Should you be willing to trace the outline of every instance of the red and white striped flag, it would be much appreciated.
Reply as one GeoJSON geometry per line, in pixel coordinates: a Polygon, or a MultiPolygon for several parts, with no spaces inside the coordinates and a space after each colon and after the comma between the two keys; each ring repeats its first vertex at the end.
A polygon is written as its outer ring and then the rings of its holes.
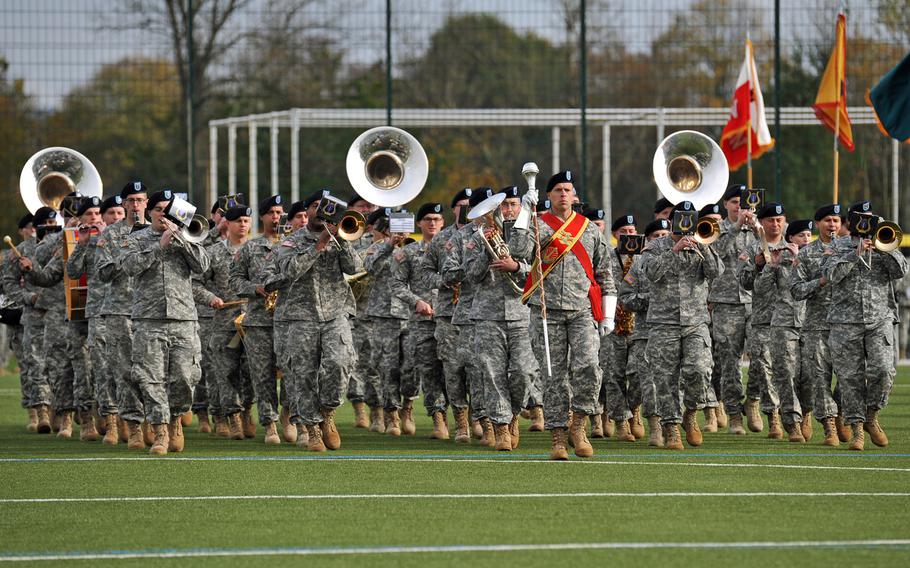
{"type": "Polygon", "coordinates": [[[744,60],[738,76],[731,106],[730,117],[721,135],[720,145],[727,159],[730,170],[736,170],[748,161],[748,142],[746,135],[748,130],[751,137],[751,154],[753,159],[760,157],[763,153],[774,147],[774,140],[771,136],[766,121],[763,99],[752,53],[752,42],[747,39],[744,60]]]}

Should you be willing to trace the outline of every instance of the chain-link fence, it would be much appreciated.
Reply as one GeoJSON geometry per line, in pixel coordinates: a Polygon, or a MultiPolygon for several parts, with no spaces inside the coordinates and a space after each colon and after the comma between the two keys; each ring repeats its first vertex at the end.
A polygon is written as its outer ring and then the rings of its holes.
{"type": "MultiPolygon", "coordinates": [[[[837,3],[830,0],[436,0],[7,0],[0,5],[0,145],[0,181],[3,185],[0,221],[8,232],[23,209],[17,195],[19,171],[31,153],[50,144],[74,147],[91,158],[101,173],[108,195],[136,176],[154,188],[192,189],[194,199],[204,205],[208,191],[208,120],[295,108],[369,108],[394,110],[417,108],[549,108],[728,107],[747,36],[751,36],[773,134],[774,106],[811,106],[832,47],[837,3]]],[[[550,128],[469,127],[415,129],[430,156],[431,176],[423,198],[441,200],[461,186],[514,184],[522,162],[535,159],[548,174],[552,143],[550,128]]],[[[862,105],[864,93],[910,49],[910,0],[848,1],[848,105],[862,105]]],[[[821,127],[782,127],[775,152],[755,162],[755,184],[775,189],[778,160],[782,198],[802,217],[831,196],[831,135],[821,127]]],[[[654,127],[626,126],[611,129],[613,210],[647,216],[653,192],[649,162],[657,137],[654,127]]],[[[855,127],[856,152],[841,154],[841,201],[870,197],[884,207],[891,202],[891,143],[872,126],[855,127]]],[[[349,192],[342,161],[357,128],[310,129],[301,141],[298,183],[302,193],[327,185],[349,192]]],[[[586,196],[596,205],[599,193],[586,190],[602,186],[602,130],[578,126],[560,131],[560,166],[582,171],[586,196]]],[[[269,192],[269,136],[258,137],[256,151],[266,169],[259,177],[259,195],[269,192]]],[[[279,162],[282,193],[290,197],[290,161],[285,150],[279,162]]],[[[900,148],[901,189],[910,187],[910,150],[900,148]]],[[[237,178],[247,180],[246,161],[238,162],[237,178]]],[[[249,155],[246,139],[239,139],[237,154],[249,155]]],[[[281,131],[278,144],[289,148],[288,132],[281,131]]],[[[718,139],[720,127],[701,129],[718,139]]]]}

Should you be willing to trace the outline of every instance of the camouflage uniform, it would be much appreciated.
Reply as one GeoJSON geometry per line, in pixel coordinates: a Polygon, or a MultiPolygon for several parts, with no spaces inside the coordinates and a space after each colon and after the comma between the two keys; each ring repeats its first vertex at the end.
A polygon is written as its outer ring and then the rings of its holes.
{"type": "Polygon", "coordinates": [[[435,335],[436,325],[432,316],[424,316],[415,312],[417,300],[423,300],[432,306],[437,303],[437,289],[424,287],[425,280],[418,278],[417,267],[433,240],[414,242],[393,253],[391,291],[410,311],[410,319],[408,326],[409,351],[413,357],[414,372],[417,384],[424,392],[424,403],[428,416],[432,416],[438,411],[445,413],[448,407],[442,363],[439,357],[435,335]]]}
{"type": "Polygon", "coordinates": [[[95,334],[93,349],[103,357],[106,362],[101,372],[109,376],[97,379],[113,383],[117,394],[117,406],[121,417],[131,422],[141,422],[145,415],[141,397],[129,387],[131,368],[133,327],[131,317],[134,293],[131,276],[124,271],[120,263],[125,249],[123,245],[132,232],[132,227],[124,219],[104,229],[98,240],[95,255],[97,281],[107,284],[108,289],[102,300],[98,310],[103,331],[95,334]]]}
{"type": "MultiPolygon", "coordinates": [[[[372,408],[378,408],[383,406],[382,395],[382,385],[377,365],[373,359],[373,334],[370,319],[366,312],[369,300],[372,284],[370,277],[364,277],[357,285],[358,291],[355,295],[356,315],[353,321],[353,334],[356,362],[349,384],[347,397],[352,403],[363,402],[372,408]]],[[[360,257],[361,261],[365,260],[365,253],[373,243],[372,234],[366,234],[351,244],[355,252],[360,257]]]]}
{"type": "Polygon", "coordinates": [[[278,404],[277,369],[273,341],[273,313],[265,309],[265,298],[257,294],[256,288],[264,283],[265,267],[276,244],[263,235],[244,244],[236,254],[230,267],[229,278],[230,287],[238,296],[247,300],[243,325],[245,332],[243,340],[257,406],[260,424],[266,425],[278,420],[278,404]]]}
{"type": "Polygon", "coordinates": [[[641,395],[642,413],[645,417],[660,416],[660,412],[655,374],[650,368],[647,346],[649,327],[647,321],[647,314],[650,296],[648,279],[644,276],[641,256],[634,260],[628,272],[622,280],[619,287],[618,302],[634,313],[634,324],[628,356],[627,376],[633,376],[630,380],[638,383],[641,395]]]}
{"type": "Polygon", "coordinates": [[[827,321],[828,312],[831,304],[831,285],[822,286],[820,282],[822,275],[821,266],[828,246],[819,239],[800,249],[797,267],[791,273],[789,283],[791,294],[795,300],[805,300],[806,310],[803,325],[800,333],[802,346],[801,355],[801,368],[808,378],[811,390],[812,409],[817,420],[823,423],[826,418],[833,418],[838,415],[839,401],[839,387],[832,392],[833,368],[828,343],[830,326],[827,321]]]}
{"type": "Polygon", "coordinates": [[[276,349],[283,360],[277,362],[291,383],[288,389],[289,397],[296,396],[298,405],[291,404],[291,411],[297,413],[302,424],[315,425],[323,421],[322,411],[332,411],[344,402],[354,354],[349,318],[354,314],[355,306],[352,291],[342,275],[356,273],[363,269],[360,260],[346,241],[340,241],[340,246],[331,242],[320,252],[315,249],[320,235],[305,228],[282,240],[277,255],[279,273],[269,276],[266,282],[266,291],[281,289],[275,311],[276,328],[279,321],[289,322],[285,341],[280,345],[276,342],[276,349]]]}
{"type": "Polygon", "coordinates": [[[738,274],[739,281],[747,289],[753,291],[752,335],[749,350],[750,355],[749,382],[755,380],[762,386],[761,411],[768,415],[780,410],[782,422],[788,426],[802,421],[802,412],[796,393],[794,382],[796,373],[799,368],[799,327],[802,321],[802,303],[794,302],[789,291],[789,274],[792,267],[790,254],[786,249],[786,241],[781,237],[779,243],[767,245],[770,251],[782,251],[780,266],[774,267],[767,263],[761,268],[756,268],[754,257],[762,251],[761,243],[755,242],[744,252],[746,259],[741,262],[738,274]]]}
{"type": "Polygon", "coordinates": [[[465,377],[464,385],[457,384],[453,385],[456,389],[466,386],[467,392],[463,393],[458,391],[454,394],[450,391],[450,399],[465,399],[470,396],[471,420],[479,420],[488,417],[485,408],[485,396],[474,350],[475,338],[474,322],[469,318],[476,284],[466,279],[463,261],[466,246],[478,229],[477,223],[470,223],[455,232],[446,246],[447,254],[442,270],[443,282],[447,287],[459,286],[459,299],[453,311],[452,324],[458,328],[458,338],[456,344],[456,349],[459,366],[464,367],[465,377]]]}
{"type": "MultiPolygon", "coordinates": [[[[591,283],[575,254],[569,250],[544,280],[552,372],[552,376],[547,376],[539,291],[532,294],[528,302],[531,306],[530,338],[543,377],[545,429],[567,428],[570,410],[590,416],[595,414],[602,377],[598,359],[599,339],[588,294],[591,283]]],[[[591,260],[595,279],[600,286],[602,295],[616,295],[616,288],[610,269],[609,251],[596,226],[590,222],[575,246],[584,246],[591,260]]],[[[533,232],[516,229],[509,243],[513,258],[531,264],[537,255],[533,232]]],[[[540,241],[543,245],[556,232],[544,222],[539,222],[540,241]]]]}
{"type": "MultiPolygon", "coordinates": [[[[234,321],[242,312],[241,305],[234,305],[213,311],[211,334],[202,338],[208,345],[212,358],[212,373],[206,377],[217,385],[219,410],[227,416],[251,408],[254,396],[243,342],[233,348],[228,345],[239,331],[234,321]]],[[[216,296],[226,303],[235,301],[239,299],[229,285],[229,272],[232,259],[239,247],[231,246],[226,239],[204,248],[210,260],[209,268],[193,283],[194,300],[198,304],[209,305],[216,296]]]]}
{"type": "Polygon", "coordinates": [[[201,352],[191,279],[194,274],[204,273],[209,267],[210,261],[204,249],[199,245],[176,239],[163,249],[159,243],[162,234],[150,226],[130,235],[122,245],[124,249],[120,262],[126,273],[133,277],[134,293],[132,313],[134,336],[129,386],[143,401],[148,422],[154,425],[167,423],[190,410],[194,387],[201,375],[200,363],[201,352]]]}
{"type": "Polygon", "coordinates": [[[378,241],[366,250],[364,265],[372,278],[372,285],[366,313],[371,320],[373,357],[379,368],[383,395],[383,405],[386,410],[394,410],[402,408],[402,398],[412,400],[418,396],[419,385],[414,373],[408,373],[404,367],[404,353],[408,335],[408,319],[410,311],[404,301],[393,294],[392,254],[397,252],[388,241],[378,241]]]}
{"type": "MultiPolygon", "coordinates": [[[[46,310],[39,307],[42,290],[24,279],[19,267],[18,259],[11,251],[6,259],[2,273],[3,293],[16,305],[22,306],[21,326],[22,330],[21,353],[16,353],[20,369],[20,384],[22,399],[22,407],[31,408],[50,404],[50,388],[40,363],[43,352],[43,329],[46,310]],[[33,303],[33,298],[39,301],[33,303]]],[[[32,237],[16,246],[23,256],[33,258],[37,243],[36,238],[32,237]]]]}
{"type": "Polygon", "coordinates": [[[467,398],[467,376],[465,367],[458,355],[458,327],[452,324],[452,319],[458,299],[452,286],[444,285],[442,277],[443,267],[451,249],[448,243],[451,238],[458,230],[457,225],[453,224],[442,229],[429,244],[417,267],[418,277],[424,289],[437,289],[436,301],[433,305],[435,324],[434,337],[436,341],[438,357],[442,362],[447,400],[455,409],[466,409],[468,405],[467,398]]]}
{"type": "MultiPolygon", "coordinates": [[[[28,376],[27,361],[22,342],[23,336],[23,326],[20,315],[20,324],[6,323],[8,345],[15,357],[19,368],[21,402],[22,408],[28,408],[28,401],[26,395],[28,387],[28,376]]],[[[12,262],[18,263],[14,254],[11,250],[3,256],[0,262],[0,289],[6,301],[6,308],[24,310],[22,289],[12,274],[12,262]]]]}
{"type": "MultiPolygon", "coordinates": [[[[261,266],[263,283],[269,283],[268,291],[276,291],[278,295],[275,307],[272,313],[272,341],[276,367],[282,375],[279,402],[288,410],[290,422],[297,424],[302,424],[297,408],[298,394],[296,390],[298,382],[291,379],[288,374],[284,347],[286,343],[290,322],[284,319],[282,315],[288,308],[287,304],[282,304],[281,296],[286,293],[288,282],[280,273],[278,261],[279,246],[274,246],[271,250],[263,259],[261,266]]],[[[282,238],[287,239],[289,235],[282,238]]]]}
{"type": "Polygon", "coordinates": [[[478,230],[466,245],[464,259],[466,278],[472,282],[474,295],[469,316],[475,323],[474,353],[485,396],[484,407],[493,424],[507,424],[527,406],[529,398],[528,391],[535,386],[539,369],[531,349],[529,333],[529,309],[521,303],[521,294],[514,291],[508,280],[512,280],[520,288],[527,276],[529,268],[528,263],[519,263],[519,270],[513,274],[490,271],[489,264],[492,260],[484,245],[482,233],[478,230]]]}
{"type": "MultiPolygon", "coordinates": [[[[742,414],[744,397],[748,394],[744,391],[741,369],[741,362],[749,328],[752,309],[752,293],[739,283],[736,272],[740,264],[739,255],[756,241],[752,230],[744,230],[728,219],[720,221],[720,236],[710,247],[720,256],[726,270],[709,284],[708,302],[711,307],[711,324],[713,344],[713,363],[712,380],[715,385],[715,395],[723,402],[727,415],[742,414]]],[[[750,380],[748,398],[756,400],[760,398],[759,383],[750,380]]]]}
{"type": "Polygon", "coordinates": [[[680,395],[682,391],[682,405],[688,410],[703,409],[707,401],[711,367],[711,339],[708,327],[709,319],[707,308],[708,282],[723,273],[724,265],[717,253],[709,247],[699,246],[703,259],[693,251],[672,252],[674,241],[670,235],[649,242],[642,255],[642,261],[650,292],[647,320],[649,331],[648,343],[649,363],[655,373],[662,425],[681,424],[680,395]]]}
{"type": "Polygon", "coordinates": [[[867,409],[881,410],[887,403],[895,375],[894,356],[894,315],[888,295],[892,295],[891,282],[901,278],[908,272],[908,263],[899,249],[886,253],[873,251],[871,269],[863,265],[856,252],[859,238],[845,237],[833,241],[832,254],[823,258],[821,270],[831,285],[831,306],[827,319],[830,326],[829,345],[832,359],[838,361],[837,370],[846,424],[865,422],[867,409]]]}
{"type": "MultiPolygon", "coordinates": [[[[619,335],[615,330],[601,338],[601,347],[600,364],[603,375],[603,399],[611,419],[618,422],[632,418],[632,409],[640,405],[642,396],[640,385],[630,375],[629,355],[633,341],[631,335],[619,335]]],[[[610,266],[614,282],[618,283],[622,281],[625,260],[617,254],[609,254],[610,266]]]]}

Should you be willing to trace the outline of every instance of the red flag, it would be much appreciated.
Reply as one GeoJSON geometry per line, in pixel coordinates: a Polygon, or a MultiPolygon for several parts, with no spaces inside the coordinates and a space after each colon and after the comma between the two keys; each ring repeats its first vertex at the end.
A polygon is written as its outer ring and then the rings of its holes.
{"type": "Polygon", "coordinates": [[[846,96],[846,47],[845,16],[842,12],[838,14],[836,28],[836,41],[834,50],[829,59],[813,108],[817,117],[827,128],[836,133],[841,143],[850,151],[854,150],[851,122],[847,113],[846,96]]]}
{"type": "Polygon", "coordinates": [[[757,158],[767,151],[774,147],[774,140],[771,136],[766,122],[763,99],[752,55],[751,41],[747,40],[744,61],[739,73],[734,91],[729,120],[721,135],[720,145],[727,159],[730,171],[736,170],[748,161],[748,141],[746,137],[747,130],[751,138],[751,150],[753,159],[757,158]]]}

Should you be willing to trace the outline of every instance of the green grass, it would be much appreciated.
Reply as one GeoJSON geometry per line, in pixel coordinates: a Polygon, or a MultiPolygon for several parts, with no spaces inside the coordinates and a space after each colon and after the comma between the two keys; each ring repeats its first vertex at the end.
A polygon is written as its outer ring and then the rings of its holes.
{"type": "MultiPolygon", "coordinates": [[[[71,461],[0,461],[0,499],[234,495],[373,495],[355,499],[233,499],[200,501],[0,502],[0,558],[11,554],[80,552],[221,549],[322,548],[589,543],[719,543],[726,542],[859,541],[910,538],[910,497],[900,496],[642,496],[646,492],[798,492],[910,492],[910,369],[902,369],[882,421],[893,443],[887,448],[869,448],[861,454],[821,446],[818,425],[814,439],[804,446],[766,439],[762,433],[735,438],[725,433],[707,434],[703,447],[675,453],[648,448],[642,440],[634,444],[595,440],[595,459],[565,463],[545,462],[550,440],[545,434],[525,434],[518,451],[499,456],[487,448],[427,440],[431,421],[421,415],[417,437],[394,438],[353,429],[350,405],[340,411],[343,450],[318,457],[288,445],[267,448],[258,440],[228,441],[188,430],[185,452],[175,457],[200,459],[147,458],[145,453],[25,432],[16,376],[0,375],[0,458],[138,458],[131,460],[71,461]],[[435,498],[377,498],[389,494],[446,495],[587,492],[631,493],[640,495],[603,496],[435,498]],[[377,458],[372,460],[343,460],[343,456],[377,458]]],[[[731,549],[644,549],[423,552],[359,555],[213,557],[118,560],[129,565],[244,566],[306,561],[328,566],[388,563],[398,566],[495,565],[551,566],[555,564],[609,562],[683,566],[695,564],[828,566],[836,564],[897,565],[910,561],[910,546],[874,546],[731,549]]],[[[80,564],[111,562],[91,559],[80,564]]]]}

